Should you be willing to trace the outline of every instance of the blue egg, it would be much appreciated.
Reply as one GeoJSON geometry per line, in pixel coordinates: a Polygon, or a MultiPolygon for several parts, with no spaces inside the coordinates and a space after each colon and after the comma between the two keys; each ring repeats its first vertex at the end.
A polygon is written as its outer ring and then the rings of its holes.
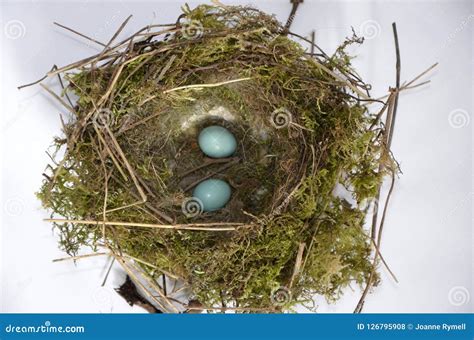
{"type": "Polygon", "coordinates": [[[204,154],[210,157],[215,158],[222,158],[231,156],[235,151],[237,146],[237,142],[233,134],[227,129],[220,126],[214,125],[205,128],[201,131],[198,138],[198,142],[200,147],[204,154]]]}
{"type": "Polygon", "coordinates": [[[202,210],[208,212],[218,210],[222,208],[227,204],[230,199],[231,195],[231,188],[228,183],[222,180],[216,179],[207,179],[198,184],[195,188],[193,192],[193,196],[201,201],[202,205],[202,210]]]}

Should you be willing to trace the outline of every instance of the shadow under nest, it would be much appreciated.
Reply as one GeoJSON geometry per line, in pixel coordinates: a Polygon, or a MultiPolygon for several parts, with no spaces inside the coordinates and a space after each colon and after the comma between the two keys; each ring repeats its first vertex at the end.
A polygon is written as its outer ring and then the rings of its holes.
{"type": "Polygon", "coordinates": [[[52,72],[63,75],[68,84],[61,97],[64,104],[72,109],[75,118],[64,124],[65,137],[55,138],[55,148],[67,147],[64,158],[53,164],[38,195],[46,208],[67,221],[55,221],[61,246],[68,254],[75,255],[84,245],[96,250],[104,247],[120,258],[123,253],[142,261],[138,264],[151,277],[167,272],[182,281],[189,289],[191,299],[206,307],[220,306],[272,312],[286,310],[300,303],[313,309],[315,293],[333,302],[350,283],[365,284],[374,269],[370,237],[363,227],[370,201],[376,197],[384,176],[398,170],[383,142],[383,125],[378,117],[369,113],[361,98],[369,98],[368,87],[356,74],[344,49],[347,45],[361,42],[357,37],[349,38],[332,56],[304,50],[273,17],[249,7],[211,6],[201,5],[192,10],[186,8],[176,24],[148,28],[89,59],[52,72]],[[232,186],[232,198],[225,208],[211,213],[186,213],[186,200],[192,196],[192,189],[205,178],[223,178],[232,186]],[[237,153],[226,159],[208,159],[199,149],[196,136],[204,127],[218,124],[232,131],[238,142],[237,153]],[[66,102],[67,92],[78,96],[73,106],[66,102]],[[282,300],[275,299],[275,291],[287,292],[282,300]],[[336,194],[343,187],[346,196],[336,194]]]}

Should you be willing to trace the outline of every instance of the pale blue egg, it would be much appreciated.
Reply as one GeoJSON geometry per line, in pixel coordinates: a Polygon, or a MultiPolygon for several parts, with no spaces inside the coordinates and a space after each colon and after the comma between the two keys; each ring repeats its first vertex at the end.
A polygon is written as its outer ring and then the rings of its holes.
{"type": "Polygon", "coordinates": [[[202,204],[202,210],[208,212],[218,210],[222,208],[227,204],[230,199],[231,195],[231,188],[228,183],[222,180],[218,179],[207,179],[198,184],[195,188],[193,192],[193,197],[199,199],[202,204]]]}
{"type": "Polygon", "coordinates": [[[222,158],[231,156],[235,151],[237,146],[237,142],[233,134],[227,129],[221,126],[214,125],[205,128],[201,131],[198,138],[198,142],[200,147],[204,154],[210,157],[215,158],[222,158]]]}

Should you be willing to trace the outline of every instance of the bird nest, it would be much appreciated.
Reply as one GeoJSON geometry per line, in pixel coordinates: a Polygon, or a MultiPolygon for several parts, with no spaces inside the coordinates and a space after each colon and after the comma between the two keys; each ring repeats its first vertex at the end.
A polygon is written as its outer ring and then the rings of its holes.
{"type": "MultiPolygon", "coordinates": [[[[174,312],[186,309],[280,312],[298,305],[314,308],[317,295],[334,302],[350,283],[377,285],[375,241],[363,226],[372,201],[376,199],[385,175],[393,177],[398,168],[388,149],[389,129],[381,120],[382,113],[370,113],[367,105],[376,102],[369,94],[370,86],[364,83],[352,68],[345,47],[363,40],[355,36],[349,38],[330,57],[309,40],[310,49],[305,49],[291,38],[296,36],[274,18],[253,8],[218,5],[202,5],[193,9],[185,8],[175,24],[147,26],[123,41],[115,42],[126,21],[107,44],[91,39],[105,48],[97,55],[50,72],[66,84],[60,96],[43,86],[74,114],[63,126],[64,135],[53,140],[56,150],[65,150],[55,154],[38,196],[52,213],[51,219],[59,235],[61,247],[76,260],[85,247],[90,247],[97,255],[108,254],[121,264],[139,287],[142,294],[160,310],[174,312]],[[220,125],[232,132],[237,140],[237,151],[227,158],[209,158],[204,155],[197,142],[198,133],[209,125],[220,125]],[[192,195],[196,185],[209,178],[224,179],[232,188],[231,199],[223,209],[207,213],[192,195]],[[161,284],[157,278],[163,274],[167,277],[161,284]]],[[[384,107],[395,99],[392,92],[384,107]]]]}

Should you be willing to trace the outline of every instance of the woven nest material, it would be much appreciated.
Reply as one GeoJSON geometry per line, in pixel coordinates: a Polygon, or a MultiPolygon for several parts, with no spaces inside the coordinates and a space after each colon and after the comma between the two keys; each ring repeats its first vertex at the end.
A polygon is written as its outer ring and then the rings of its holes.
{"type": "Polygon", "coordinates": [[[242,311],[280,312],[301,304],[311,308],[320,294],[330,301],[336,300],[343,289],[352,283],[362,285],[378,283],[373,244],[364,224],[371,202],[377,197],[384,175],[394,176],[398,169],[387,147],[388,134],[379,114],[370,113],[366,105],[371,102],[368,85],[361,81],[351,66],[345,47],[362,41],[355,36],[346,40],[331,57],[313,47],[307,50],[290,38],[295,36],[271,16],[249,7],[212,6],[202,5],[192,10],[186,7],[175,25],[149,26],[119,43],[115,36],[100,54],[49,73],[62,75],[68,86],[58,98],[73,114],[73,118],[64,124],[64,137],[55,138],[56,150],[66,149],[65,153],[52,165],[38,195],[45,207],[52,210],[52,220],[59,234],[61,248],[74,257],[86,246],[96,251],[104,248],[132,275],[131,266],[142,272],[162,295],[156,302],[166,312],[166,303],[188,307],[190,300],[197,309],[221,308],[242,311]],[[198,132],[208,125],[221,125],[232,131],[238,142],[236,154],[224,159],[206,158],[197,145],[198,132]],[[192,195],[192,189],[207,178],[225,179],[232,187],[232,199],[222,210],[204,213],[192,195]],[[179,302],[170,288],[165,294],[155,280],[162,273],[178,282],[189,293],[179,302]],[[74,104],[68,101],[72,92],[77,98],[74,104]]]}

